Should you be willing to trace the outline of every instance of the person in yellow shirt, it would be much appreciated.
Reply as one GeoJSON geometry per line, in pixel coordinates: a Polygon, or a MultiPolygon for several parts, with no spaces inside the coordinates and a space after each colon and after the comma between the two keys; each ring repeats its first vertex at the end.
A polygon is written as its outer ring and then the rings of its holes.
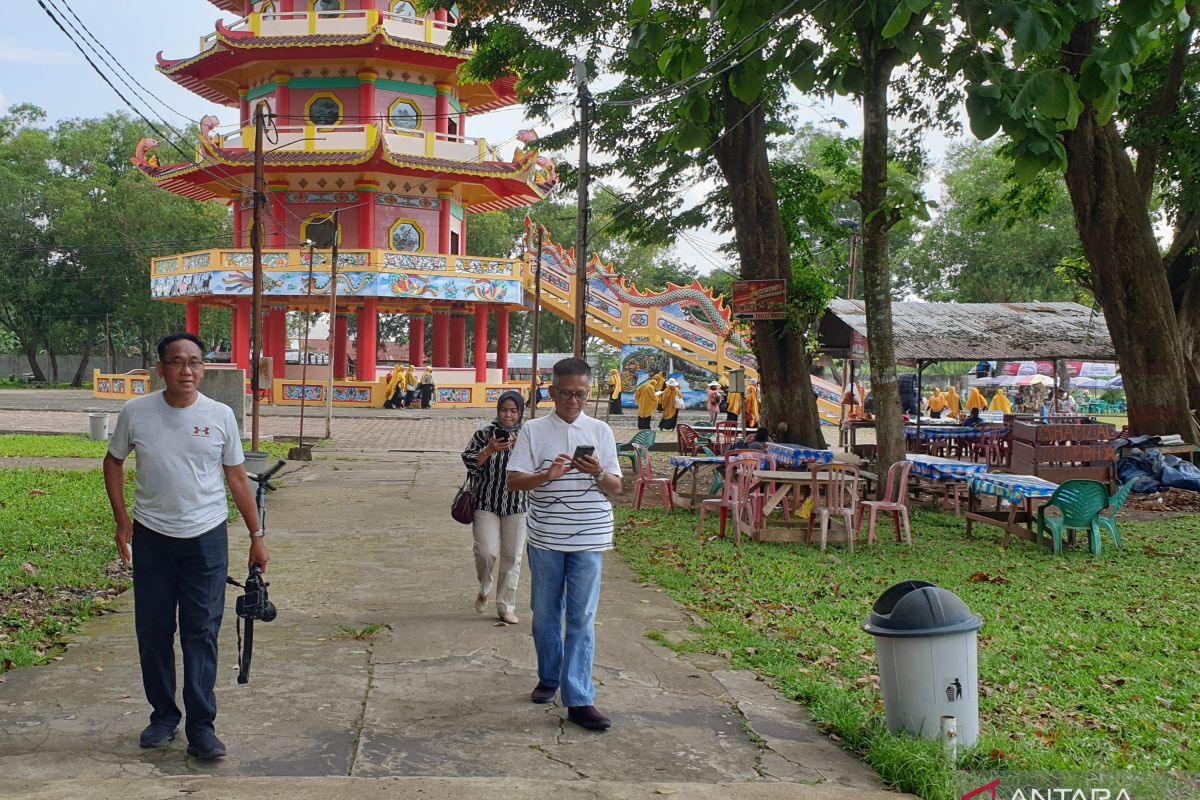
{"type": "Polygon", "coordinates": [[[994,396],[988,409],[990,411],[998,411],[1008,414],[1012,413],[1012,408],[1010,403],[1003,388],[999,388],[994,396]]]}
{"type": "Polygon", "coordinates": [[[745,397],[746,427],[750,429],[759,427],[760,419],[760,392],[757,379],[750,378],[747,382],[745,397]]]}
{"type": "Polygon", "coordinates": [[[385,399],[383,405],[384,408],[394,409],[400,407],[403,401],[404,383],[404,369],[402,365],[396,364],[387,376],[385,386],[385,399]]]}
{"type": "Polygon", "coordinates": [[[682,403],[682,394],[677,380],[672,378],[667,381],[660,397],[662,415],[658,427],[662,430],[674,430],[678,419],[679,407],[682,403]]]}
{"type": "Polygon", "coordinates": [[[611,369],[609,375],[609,387],[610,393],[609,414],[623,414],[621,402],[622,383],[620,373],[617,369],[611,369]]]}
{"type": "Polygon", "coordinates": [[[652,415],[658,403],[654,379],[650,378],[637,386],[634,392],[634,397],[638,410],[638,429],[651,429],[652,415]]]}
{"type": "Polygon", "coordinates": [[[987,401],[977,387],[972,387],[968,395],[965,406],[966,410],[970,412],[974,410],[983,411],[987,409],[987,401]]]}
{"type": "Polygon", "coordinates": [[[418,383],[415,373],[415,366],[410,364],[404,374],[404,400],[403,404],[405,408],[411,408],[413,404],[418,383]]]}
{"type": "Polygon", "coordinates": [[[962,409],[961,399],[953,385],[949,387],[946,395],[947,413],[952,417],[956,419],[960,418],[962,409]]]}
{"type": "Polygon", "coordinates": [[[666,378],[665,374],[660,372],[651,379],[654,385],[658,405],[656,406],[659,411],[663,410],[661,403],[661,394],[665,388],[666,378]]]}
{"type": "Polygon", "coordinates": [[[942,394],[940,388],[935,387],[932,396],[929,400],[929,408],[931,416],[936,419],[940,418],[946,407],[946,399],[942,394]]]}

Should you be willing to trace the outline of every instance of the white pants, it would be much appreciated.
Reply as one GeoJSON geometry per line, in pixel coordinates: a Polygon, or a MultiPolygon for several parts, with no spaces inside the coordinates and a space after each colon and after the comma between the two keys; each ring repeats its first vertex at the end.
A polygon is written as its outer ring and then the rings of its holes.
{"type": "Polygon", "coordinates": [[[522,514],[500,516],[491,512],[476,510],[472,527],[473,537],[473,549],[480,596],[487,598],[496,587],[496,606],[498,612],[514,612],[516,607],[516,597],[526,534],[526,516],[522,514]],[[498,575],[494,576],[495,571],[499,561],[498,575]]]}

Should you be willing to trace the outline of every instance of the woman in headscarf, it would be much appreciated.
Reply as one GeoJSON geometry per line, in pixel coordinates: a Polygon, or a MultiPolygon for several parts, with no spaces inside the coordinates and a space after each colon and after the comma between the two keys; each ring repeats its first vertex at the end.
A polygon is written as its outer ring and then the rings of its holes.
{"type": "Polygon", "coordinates": [[[398,407],[402,404],[404,388],[404,371],[402,365],[396,364],[386,378],[384,408],[394,409],[398,407]]]}
{"type": "Polygon", "coordinates": [[[961,399],[957,393],[955,386],[951,385],[948,390],[946,396],[946,407],[948,415],[956,419],[960,418],[962,409],[961,399]]]}
{"type": "Polygon", "coordinates": [[[998,411],[1008,414],[1012,413],[1011,405],[1003,388],[999,388],[994,396],[988,409],[990,411],[998,411]]]}
{"type": "Polygon", "coordinates": [[[475,503],[472,527],[474,560],[479,588],[473,604],[477,613],[485,613],[493,588],[496,592],[495,604],[498,618],[509,625],[519,622],[515,615],[516,597],[526,533],[527,496],[525,492],[512,492],[507,489],[507,465],[520,428],[525,404],[519,392],[507,390],[498,397],[496,418],[476,431],[461,457],[470,477],[475,503]]]}
{"type": "Polygon", "coordinates": [[[972,410],[981,411],[987,409],[987,402],[983,395],[977,387],[972,387],[968,395],[965,406],[969,414],[972,410]]]}
{"type": "Polygon", "coordinates": [[[654,380],[652,377],[635,388],[634,396],[638,409],[638,429],[650,429],[652,416],[658,402],[654,380]]]}
{"type": "Polygon", "coordinates": [[[413,404],[416,390],[418,385],[414,365],[410,364],[405,372],[404,381],[404,387],[405,391],[404,398],[404,407],[411,408],[413,404]]]}
{"type": "Polygon", "coordinates": [[[617,369],[611,369],[609,375],[609,389],[610,393],[609,414],[623,414],[621,402],[622,383],[620,373],[617,369]]]}
{"type": "Polygon", "coordinates": [[[757,428],[759,425],[760,405],[759,394],[759,388],[757,379],[751,378],[747,381],[745,396],[746,428],[757,428]]]}
{"type": "Polygon", "coordinates": [[[940,418],[946,407],[946,399],[942,394],[940,388],[935,387],[932,396],[929,400],[929,407],[931,416],[936,419],[940,418]]]}
{"type": "Polygon", "coordinates": [[[678,417],[679,407],[682,403],[682,396],[677,379],[672,378],[667,381],[660,398],[661,405],[663,410],[659,425],[660,430],[673,430],[676,426],[678,417]]]}
{"type": "Polygon", "coordinates": [[[421,408],[426,409],[430,408],[432,402],[435,386],[432,366],[426,366],[419,384],[419,391],[421,404],[421,408]]]}
{"type": "Polygon", "coordinates": [[[710,415],[710,425],[715,427],[720,411],[720,407],[722,399],[722,393],[720,385],[717,381],[713,381],[708,384],[706,392],[706,407],[710,415]]]}
{"type": "Polygon", "coordinates": [[[659,372],[650,380],[654,383],[654,388],[657,400],[657,409],[660,411],[664,410],[661,401],[662,392],[665,390],[666,378],[665,373],[659,372]]]}
{"type": "MultiPolygon", "coordinates": [[[[735,392],[730,389],[727,394],[726,407],[726,417],[727,421],[738,421],[742,412],[743,404],[743,394],[739,392],[735,392]]],[[[728,386],[728,381],[723,385],[728,386]]]]}

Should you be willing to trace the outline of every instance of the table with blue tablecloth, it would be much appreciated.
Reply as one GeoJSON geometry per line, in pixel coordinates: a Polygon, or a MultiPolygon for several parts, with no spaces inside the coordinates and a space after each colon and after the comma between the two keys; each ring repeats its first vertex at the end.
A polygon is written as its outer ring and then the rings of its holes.
{"type": "Polygon", "coordinates": [[[707,469],[718,471],[725,462],[724,456],[696,456],[674,455],[669,458],[669,463],[674,469],[672,480],[672,490],[676,495],[676,505],[694,510],[698,507],[700,496],[698,489],[699,476],[701,472],[707,469]],[[690,498],[679,495],[677,485],[679,480],[689,472],[692,477],[692,486],[690,498]]]}
{"type": "MultiPolygon", "coordinates": [[[[960,512],[960,500],[968,478],[975,474],[986,472],[988,468],[986,464],[957,461],[953,459],[919,453],[910,453],[905,456],[911,465],[910,475],[922,479],[936,483],[935,490],[943,495],[947,506],[952,506],[956,517],[960,512]]],[[[920,483],[910,482],[909,489],[914,498],[919,499],[922,489],[929,487],[920,483]]]]}
{"type": "Polygon", "coordinates": [[[967,534],[971,535],[973,522],[996,525],[1004,529],[1003,545],[1007,546],[1011,534],[1036,542],[1036,535],[1033,528],[1037,508],[1050,498],[1058,488],[1058,484],[1035,476],[988,473],[973,474],[968,480],[967,534]],[[981,497],[996,497],[996,511],[984,512],[978,502],[981,497]],[[1009,505],[1006,513],[1001,506],[1005,504],[1009,505]]]}
{"type": "MultiPolygon", "coordinates": [[[[967,426],[947,426],[927,427],[923,424],[920,430],[921,442],[945,440],[961,440],[978,441],[981,437],[983,432],[992,428],[987,428],[967,426]]],[[[917,438],[917,427],[913,425],[905,426],[905,438],[913,439],[917,438]]]]}
{"type": "Polygon", "coordinates": [[[801,445],[771,442],[767,444],[767,454],[775,458],[776,464],[780,467],[795,469],[800,469],[815,464],[832,464],[833,454],[831,450],[813,448],[801,445]]]}

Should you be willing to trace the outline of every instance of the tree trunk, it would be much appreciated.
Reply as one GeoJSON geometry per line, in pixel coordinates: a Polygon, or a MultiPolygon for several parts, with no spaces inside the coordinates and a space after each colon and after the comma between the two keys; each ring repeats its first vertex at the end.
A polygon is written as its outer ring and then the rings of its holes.
{"type": "Polygon", "coordinates": [[[866,313],[869,364],[871,369],[871,391],[873,395],[879,475],[883,475],[890,465],[905,459],[905,441],[897,378],[893,333],[888,237],[895,220],[884,208],[887,192],[888,86],[892,69],[886,56],[868,54],[868,43],[863,42],[865,78],[862,97],[864,120],[860,206],[862,215],[862,290],[866,313]]]}
{"type": "Polygon", "coordinates": [[[1200,250],[1200,237],[1195,237],[1191,245],[1180,252],[1168,266],[1167,272],[1174,302],[1180,344],[1184,359],[1183,364],[1187,384],[1189,408],[1193,413],[1200,408],[1200,369],[1196,360],[1200,355],[1200,271],[1200,258],[1196,255],[1200,250]],[[1173,276],[1181,276],[1181,280],[1172,280],[1173,276]]]}
{"type": "Polygon", "coordinates": [[[73,387],[77,388],[81,387],[83,382],[97,333],[96,325],[89,326],[87,335],[85,338],[80,361],[70,384],[73,387]]]}
{"type": "Polygon", "coordinates": [[[50,362],[51,372],[51,379],[54,384],[59,384],[59,371],[57,361],[57,357],[49,337],[47,335],[46,340],[46,350],[50,362]]]}
{"type": "Polygon", "coordinates": [[[46,378],[37,359],[37,352],[38,350],[36,337],[21,341],[21,349],[28,362],[35,381],[41,382],[45,382],[46,378]]]}
{"type": "MultiPolygon", "coordinates": [[[[744,280],[783,279],[791,283],[791,258],[767,157],[765,112],[761,102],[750,105],[741,102],[729,91],[727,78],[722,81],[720,96],[725,122],[724,131],[714,148],[716,159],[729,188],[733,226],[744,280]]],[[[763,389],[764,417],[767,424],[785,440],[822,448],[828,447],[821,429],[804,334],[788,332],[787,321],[755,321],[753,344],[763,389]]]]}
{"type": "Polygon", "coordinates": [[[1130,430],[1135,434],[1180,434],[1186,442],[1197,442],[1195,425],[1189,410],[1184,361],[1171,295],[1146,204],[1142,198],[1133,167],[1114,122],[1098,126],[1094,108],[1087,107],[1076,128],[1064,136],[1068,157],[1066,180],[1073,205],[1077,229],[1095,279],[1096,298],[1101,304],[1121,369],[1128,399],[1130,430]]]}

